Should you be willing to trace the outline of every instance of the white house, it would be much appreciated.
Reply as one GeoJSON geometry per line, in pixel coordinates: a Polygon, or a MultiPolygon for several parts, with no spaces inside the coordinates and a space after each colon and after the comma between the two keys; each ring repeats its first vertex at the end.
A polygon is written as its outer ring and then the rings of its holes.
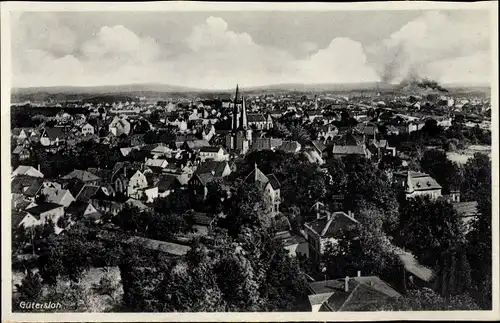
{"type": "Polygon", "coordinates": [[[229,153],[222,147],[214,147],[208,146],[210,147],[201,147],[199,153],[201,160],[204,161],[209,159],[217,161],[225,161],[229,160],[229,153]]]}
{"type": "Polygon", "coordinates": [[[94,128],[91,124],[87,123],[82,126],[81,131],[84,136],[89,135],[91,135],[95,133],[95,129],[94,128]]]}

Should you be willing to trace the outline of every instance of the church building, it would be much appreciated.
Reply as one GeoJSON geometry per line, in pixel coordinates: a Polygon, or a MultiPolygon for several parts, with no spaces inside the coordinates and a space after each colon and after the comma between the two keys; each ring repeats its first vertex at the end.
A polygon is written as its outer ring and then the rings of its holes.
{"type": "Polygon", "coordinates": [[[240,97],[239,89],[237,84],[235,97],[233,106],[233,110],[231,122],[231,132],[226,135],[226,149],[230,152],[237,154],[246,154],[249,150],[251,146],[252,142],[252,131],[248,125],[248,118],[246,108],[246,102],[245,97],[240,97]]]}

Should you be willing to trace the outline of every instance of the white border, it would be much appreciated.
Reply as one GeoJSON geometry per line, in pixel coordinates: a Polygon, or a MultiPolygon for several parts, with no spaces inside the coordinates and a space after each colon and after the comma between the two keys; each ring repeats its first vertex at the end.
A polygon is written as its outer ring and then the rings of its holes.
{"type": "Polygon", "coordinates": [[[499,188],[498,181],[498,105],[498,2],[492,1],[471,3],[417,2],[410,2],[345,3],[258,3],[182,2],[120,3],[75,3],[5,2],[1,3],[1,119],[2,125],[1,129],[2,211],[2,321],[27,322],[53,321],[58,322],[129,322],[152,321],[150,322],[177,321],[196,322],[205,321],[210,322],[303,321],[408,320],[500,320],[499,277],[499,230],[498,205],[499,188]],[[493,184],[492,188],[493,214],[493,261],[492,265],[493,277],[493,311],[419,312],[322,313],[138,313],[105,313],[15,314],[11,312],[11,288],[10,215],[10,116],[9,109],[11,82],[10,57],[10,12],[27,11],[192,11],[327,11],[353,10],[441,10],[487,10],[491,11],[492,111],[492,154],[493,184]]]}

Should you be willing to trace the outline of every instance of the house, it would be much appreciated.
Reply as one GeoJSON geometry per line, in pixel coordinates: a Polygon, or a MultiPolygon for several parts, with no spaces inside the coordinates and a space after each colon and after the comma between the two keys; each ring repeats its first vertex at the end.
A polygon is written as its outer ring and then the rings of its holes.
{"type": "Polygon", "coordinates": [[[102,216],[92,204],[91,202],[74,201],[70,204],[66,210],[66,214],[70,216],[75,221],[83,219],[89,220],[95,223],[100,223],[102,216]]]}
{"type": "Polygon", "coordinates": [[[202,194],[205,198],[208,193],[208,184],[212,182],[217,179],[221,179],[231,174],[231,169],[227,161],[219,161],[207,160],[199,165],[193,175],[189,180],[187,184],[190,190],[191,191],[196,194],[202,194]]]}
{"type": "Polygon", "coordinates": [[[116,195],[102,186],[92,197],[89,201],[96,209],[99,213],[106,214],[116,215],[123,209],[125,198],[118,196],[114,196],[116,195]]]}
{"type": "Polygon", "coordinates": [[[254,170],[249,174],[248,174],[244,181],[257,184],[263,189],[265,193],[269,203],[271,214],[273,217],[279,213],[279,208],[281,201],[281,196],[280,183],[274,174],[265,175],[257,166],[255,163],[254,170]]]}
{"type": "Polygon", "coordinates": [[[442,194],[442,188],[430,175],[423,173],[407,170],[409,171],[395,172],[393,175],[393,184],[396,190],[401,193],[404,194],[406,198],[409,198],[417,196],[428,196],[432,198],[439,198],[442,194]]]}
{"type": "Polygon", "coordinates": [[[148,182],[146,177],[139,169],[134,172],[129,172],[122,175],[118,177],[115,181],[115,188],[116,192],[120,192],[125,193],[129,197],[140,198],[141,196],[140,190],[148,187],[148,182]]]}
{"type": "Polygon", "coordinates": [[[335,158],[340,158],[353,155],[358,156],[369,159],[371,158],[371,152],[363,145],[357,146],[359,145],[337,145],[335,144],[332,149],[332,157],[335,158]]]}
{"type": "Polygon", "coordinates": [[[67,141],[67,139],[71,136],[71,132],[66,129],[68,128],[58,127],[55,127],[51,128],[47,128],[43,129],[42,134],[40,139],[40,143],[44,146],[58,146],[62,144],[67,141]]]}
{"type": "Polygon", "coordinates": [[[168,164],[167,160],[163,159],[147,159],[144,165],[146,167],[148,167],[162,169],[166,168],[168,164]]]}
{"type": "Polygon", "coordinates": [[[214,125],[206,125],[208,126],[204,126],[202,132],[202,138],[205,140],[210,141],[215,134],[216,133],[214,125]]]}
{"type": "Polygon", "coordinates": [[[30,149],[25,145],[18,145],[12,152],[12,154],[18,156],[19,160],[22,161],[23,161],[30,158],[31,154],[30,149]]]}
{"type": "Polygon", "coordinates": [[[140,212],[142,212],[150,210],[150,207],[149,207],[139,200],[131,198],[130,198],[124,203],[127,205],[131,207],[139,209],[140,212]]]}
{"type": "Polygon", "coordinates": [[[75,194],[75,199],[78,201],[85,202],[89,202],[95,195],[99,191],[100,187],[96,185],[84,184],[83,183],[83,187],[75,194]]]}
{"type": "Polygon", "coordinates": [[[328,243],[335,244],[339,241],[338,240],[343,238],[346,233],[348,237],[355,233],[356,228],[359,223],[353,216],[351,212],[348,214],[344,212],[333,212],[326,211],[322,212],[318,212],[316,220],[304,224],[309,246],[309,256],[315,266],[319,268],[322,256],[325,250],[328,243]]]}
{"type": "Polygon", "coordinates": [[[225,161],[229,160],[229,154],[223,147],[217,146],[215,147],[209,146],[207,147],[201,147],[199,151],[199,155],[202,161],[209,160],[221,161],[225,161]]]}
{"type": "Polygon", "coordinates": [[[317,281],[309,283],[308,288],[310,293],[309,300],[312,312],[336,312],[359,311],[369,311],[371,307],[382,302],[401,297],[401,295],[386,283],[376,276],[362,276],[358,271],[358,277],[348,277],[331,280],[317,281]]]}
{"type": "Polygon", "coordinates": [[[31,166],[30,166],[21,165],[17,167],[12,174],[12,177],[18,176],[18,175],[34,177],[43,178],[44,176],[44,174],[40,172],[39,168],[38,170],[31,166]]]}
{"type": "Polygon", "coordinates": [[[41,189],[41,194],[45,196],[47,202],[55,203],[56,204],[63,205],[64,207],[68,207],[71,203],[75,201],[75,199],[69,190],[51,187],[45,187],[41,189]]]}
{"type": "Polygon", "coordinates": [[[97,185],[101,182],[101,178],[87,171],[75,169],[71,172],[65,176],[61,177],[61,180],[66,181],[78,181],[87,184],[93,185],[97,185]]]}
{"type": "Polygon", "coordinates": [[[43,179],[38,177],[34,177],[23,175],[18,175],[12,179],[11,184],[11,194],[17,194],[23,196],[27,200],[34,201],[34,198],[38,195],[41,190],[43,186],[43,179]]]}
{"type": "Polygon", "coordinates": [[[283,141],[282,139],[278,138],[254,138],[252,141],[251,151],[255,151],[270,150],[274,150],[278,147],[282,145],[283,141]]]}
{"type": "Polygon", "coordinates": [[[328,150],[327,148],[322,141],[316,140],[312,140],[311,143],[312,148],[316,151],[318,155],[324,159],[328,157],[328,150]]]}
{"type": "Polygon", "coordinates": [[[26,140],[28,137],[27,132],[28,131],[22,128],[15,128],[11,130],[11,134],[14,138],[19,140],[22,141],[26,140]]]}
{"type": "Polygon", "coordinates": [[[265,116],[264,114],[248,114],[247,117],[247,123],[249,127],[254,128],[258,130],[268,130],[273,128],[273,121],[270,115],[265,116]]]}
{"type": "Polygon", "coordinates": [[[309,257],[309,248],[307,240],[303,237],[299,235],[294,234],[290,230],[277,232],[276,237],[283,242],[284,247],[289,253],[290,257],[296,257],[298,254],[307,258],[309,257]]]}
{"type": "Polygon", "coordinates": [[[338,129],[333,125],[329,124],[325,125],[324,125],[317,127],[317,138],[320,140],[328,141],[333,139],[338,133],[338,129]]]}
{"type": "Polygon", "coordinates": [[[93,126],[89,123],[85,123],[81,128],[82,135],[86,136],[89,135],[93,135],[95,132],[95,130],[93,126]]]}
{"type": "Polygon", "coordinates": [[[181,188],[181,184],[177,178],[173,175],[165,174],[161,174],[158,181],[156,184],[158,188],[158,196],[161,197],[165,197],[169,195],[177,189],[181,188]]]}
{"type": "Polygon", "coordinates": [[[130,133],[131,129],[131,125],[129,121],[124,117],[121,117],[115,116],[111,122],[108,126],[109,132],[118,137],[122,135],[127,135],[130,133]]]}
{"type": "Polygon", "coordinates": [[[25,228],[39,225],[43,225],[49,221],[56,225],[59,219],[64,216],[64,206],[55,203],[45,202],[37,205],[30,208],[26,209],[27,217],[20,222],[25,228]]]}

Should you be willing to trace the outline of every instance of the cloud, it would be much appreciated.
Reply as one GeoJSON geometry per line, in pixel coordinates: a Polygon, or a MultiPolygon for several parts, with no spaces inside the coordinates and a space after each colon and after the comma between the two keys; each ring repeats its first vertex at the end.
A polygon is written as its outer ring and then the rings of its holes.
{"type": "Polygon", "coordinates": [[[301,50],[306,53],[308,53],[308,54],[317,50],[318,49],[318,45],[314,42],[308,41],[301,43],[301,50]]]}
{"type": "Polygon", "coordinates": [[[150,62],[158,57],[161,50],[156,41],[149,37],[145,37],[141,38],[134,33],[123,26],[119,25],[111,27],[104,26],[94,38],[84,43],[82,47],[82,51],[87,58],[91,60],[109,60],[132,63],[133,64],[142,64],[150,62]]]}
{"type": "Polygon", "coordinates": [[[424,72],[435,75],[440,69],[429,71],[432,66],[437,66],[436,62],[452,58],[463,57],[475,57],[477,52],[489,49],[489,20],[480,21],[454,20],[448,15],[441,12],[428,12],[409,22],[380,43],[373,44],[366,49],[370,60],[384,81],[398,81],[404,78],[410,73],[422,74],[424,72]]]}
{"type": "Polygon", "coordinates": [[[301,74],[305,77],[305,82],[322,83],[322,82],[331,83],[343,83],[368,82],[377,81],[379,77],[375,71],[367,64],[367,59],[361,44],[348,38],[334,38],[327,48],[318,51],[308,58],[300,63],[301,74]]]}
{"type": "Polygon", "coordinates": [[[64,55],[72,52],[75,48],[77,44],[77,37],[73,30],[64,25],[60,20],[57,14],[46,12],[34,13],[25,13],[13,16],[17,23],[12,32],[13,49],[17,52],[25,50],[27,46],[32,49],[46,50],[57,55],[64,55]]]}
{"type": "Polygon", "coordinates": [[[298,44],[304,52],[299,59],[286,50],[257,43],[250,34],[233,30],[223,18],[211,16],[192,28],[186,36],[174,43],[162,42],[142,34],[136,33],[123,25],[104,26],[91,35],[86,36],[77,33],[52,15],[43,16],[36,21],[43,21],[43,26],[55,27],[41,30],[41,42],[36,36],[35,19],[19,20],[17,33],[21,36],[13,47],[14,86],[95,85],[156,82],[202,88],[230,88],[236,83],[248,86],[295,82],[306,83],[342,83],[371,82],[381,80],[395,80],[413,72],[445,82],[477,82],[489,78],[489,35],[488,22],[455,21],[443,13],[427,13],[408,23],[379,43],[365,45],[347,37],[334,37],[325,48],[318,48],[317,43],[309,41],[298,44]]]}

